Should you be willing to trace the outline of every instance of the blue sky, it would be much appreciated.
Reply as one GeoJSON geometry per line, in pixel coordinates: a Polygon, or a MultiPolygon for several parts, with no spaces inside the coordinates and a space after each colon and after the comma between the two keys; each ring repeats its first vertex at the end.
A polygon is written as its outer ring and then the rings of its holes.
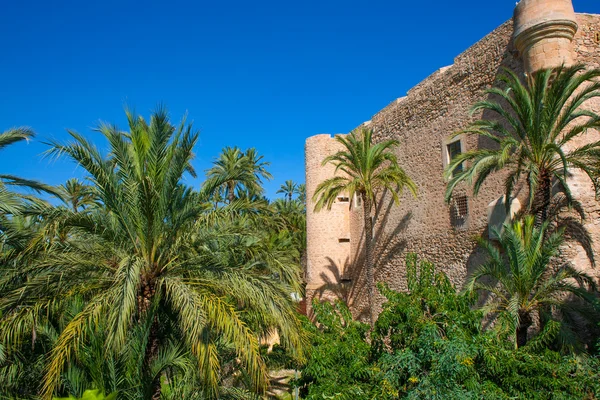
{"type": "MultiPolygon", "coordinates": [[[[205,171],[224,146],[255,147],[270,163],[274,180],[266,185],[268,197],[274,198],[276,189],[287,179],[304,182],[304,140],[313,134],[348,132],[437,69],[452,63],[454,57],[512,16],[515,0],[411,1],[238,1],[60,1],[4,0],[0,20],[0,132],[12,126],[30,126],[39,134],[33,142],[15,145],[0,153],[0,171],[59,185],[71,176],[81,177],[83,172],[67,161],[50,161],[39,156],[47,148],[40,142],[49,138],[66,140],[66,128],[83,133],[104,147],[102,139],[91,130],[101,119],[125,127],[123,108],[127,105],[146,117],[158,103],[166,104],[175,123],[186,112],[201,134],[194,164],[199,173],[205,171]]],[[[577,12],[600,13],[599,0],[573,0],[577,12]]],[[[202,179],[188,181],[198,187],[202,179]]]]}

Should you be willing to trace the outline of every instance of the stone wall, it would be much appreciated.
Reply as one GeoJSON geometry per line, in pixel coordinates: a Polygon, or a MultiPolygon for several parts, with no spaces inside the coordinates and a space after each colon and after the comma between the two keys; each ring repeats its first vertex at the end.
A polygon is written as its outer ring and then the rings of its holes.
{"type": "MultiPolygon", "coordinates": [[[[487,216],[488,206],[503,195],[503,175],[497,174],[488,179],[475,199],[469,186],[464,185],[456,190],[458,202],[453,209],[444,203],[445,182],[442,175],[447,160],[446,148],[451,134],[465,127],[473,120],[489,117],[480,113],[471,115],[469,111],[473,104],[486,98],[486,90],[494,84],[502,68],[509,68],[518,73],[524,73],[523,61],[513,42],[513,23],[509,20],[456,58],[453,65],[439,70],[409,91],[407,95],[392,102],[363,125],[374,130],[375,141],[391,138],[399,140],[398,161],[417,184],[419,193],[416,200],[408,192],[402,196],[400,206],[392,205],[390,196],[384,195],[377,205],[375,234],[377,245],[375,260],[375,281],[386,281],[393,289],[406,289],[405,268],[404,260],[407,252],[415,252],[421,257],[430,260],[447,273],[453,283],[460,287],[471,269],[481,262],[483,255],[476,247],[473,238],[488,235],[487,216]]],[[[351,264],[351,288],[344,293],[355,315],[366,316],[367,296],[362,258],[364,244],[361,209],[357,207],[347,207],[348,215],[344,215],[344,224],[348,224],[351,242],[349,248],[351,264]]],[[[600,45],[596,41],[596,33],[600,31],[600,15],[577,14],[578,31],[573,42],[574,60],[596,66],[600,63],[600,45]]],[[[587,223],[595,238],[595,243],[600,245],[599,208],[591,192],[590,182],[583,177],[573,176],[572,180],[588,211],[587,223]]],[[[314,137],[307,140],[307,190],[316,175],[308,164],[326,156],[325,148],[312,148],[314,137]]],[[[323,243],[321,258],[329,251],[323,235],[312,236],[316,215],[310,213],[310,201],[308,215],[309,259],[311,252],[311,240],[323,243]]],[[[463,151],[479,147],[488,147],[493,144],[476,137],[459,137],[463,151]]],[[[334,214],[318,214],[326,225],[335,224],[334,214]]],[[[584,263],[585,253],[575,245],[571,251],[584,263]]],[[[307,290],[308,300],[317,293],[313,290],[307,290]]],[[[594,102],[591,107],[599,112],[600,104],[594,102]]],[[[308,288],[313,287],[313,277],[308,277],[308,288]]],[[[593,140],[598,134],[594,131],[587,140],[593,140]]]]}
{"type": "MultiPolygon", "coordinates": [[[[474,103],[485,98],[485,90],[493,84],[502,66],[518,71],[523,71],[522,62],[518,57],[510,39],[512,35],[512,23],[507,22],[457,57],[453,65],[440,69],[408,92],[407,96],[396,100],[371,118],[368,128],[374,130],[375,140],[394,138],[400,141],[398,160],[418,187],[418,199],[405,192],[399,206],[394,206],[387,195],[380,201],[376,216],[376,281],[386,281],[393,289],[406,290],[405,257],[407,252],[416,252],[419,256],[430,260],[446,273],[457,286],[464,282],[468,269],[479,262],[472,236],[487,234],[487,206],[501,195],[502,176],[494,176],[484,185],[477,198],[473,198],[470,188],[466,185],[457,190],[467,198],[467,216],[461,224],[453,226],[449,207],[444,203],[445,182],[442,175],[446,162],[445,151],[449,136],[483,115],[470,115],[469,110],[474,103]]],[[[361,314],[367,305],[364,291],[359,289],[365,287],[365,277],[357,263],[353,280],[356,287],[352,299],[356,313],[361,314]]],[[[477,138],[461,137],[463,150],[490,144],[478,142],[477,138]]],[[[351,238],[362,238],[362,224],[356,223],[351,238]]]]}

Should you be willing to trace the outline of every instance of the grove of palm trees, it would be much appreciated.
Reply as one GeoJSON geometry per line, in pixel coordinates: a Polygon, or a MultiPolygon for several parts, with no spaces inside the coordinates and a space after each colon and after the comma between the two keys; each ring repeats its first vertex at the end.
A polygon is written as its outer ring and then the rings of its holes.
{"type": "MultiPolygon", "coordinates": [[[[276,330],[282,347],[295,359],[303,360],[306,339],[292,294],[302,293],[300,259],[304,247],[303,203],[287,197],[283,207],[261,196],[261,178],[268,179],[267,165],[254,150],[225,149],[200,189],[184,185],[183,176],[196,174],[192,161],[198,134],[186,121],[173,125],[165,108],[158,108],[147,120],[128,111],[129,131],[122,131],[108,124],[97,126],[109,148],[104,154],[96,143],[73,131],[69,142],[50,142],[47,156],[68,158],[86,171],[85,181],[71,180],[56,188],[3,174],[2,193],[0,284],[0,391],[2,398],[52,398],[56,396],[82,396],[88,389],[129,399],[190,398],[243,398],[264,394],[269,384],[269,370],[260,342],[276,330]],[[34,194],[10,190],[10,185],[27,186],[34,194]],[[35,197],[36,190],[48,195],[35,197]]],[[[0,135],[3,146],[34,135],[29,129],[14,129],[0,135]]]]}
{"type": "MultiPolygon", "coordinates": [[[[374,282],[373,250],[375,243],[371,216],[384,191],[391,193],[393,205],[399,202],[403,188],[418,196],[418,188],[394,155],[399,143],[393,140],[375,143],[369,129],[336,138],[344,148],[322,162],[334,164],[340,176],[321,182],[310,204],[325,213],[340,194],[363,198],[369,313],[365,321],[356,320],[344,302],[314,301],[312,321],[300,314],[298,302],[303,295],[302,260],[306,245],[305,187],[288,179],[277,192],[284,197],[271,201],[264,196],[263,182],[270,179],[269,164],[256,150],[225,147],[208,171],[201,187],[186,186],[184,177],[197,175],[193,161],[199,133],[185,120],[175,125],[164,107],[157,108],[148,119],[127,110],[128,130],[104,123],[97,126],[103,144],[70,130],[70,141],[47,141],[46,157],[69,159],[85,171],[84,179],[70,179],[57,187],[11,175],[1,175],[0,230],[0,397],[14,399],[86,398],[91,399],[170,399],[345,398],[368,399],[423,398],[596,398],[600,395],[599,310],[597,279],[576,268],[561,252],[569,236],[557,216],[546,211],[557,195],[573,203],[566,177],[572,167],[583,170],[594,182],[600,160],[596,142],[566,151],[564,144],[586,130],[600,128],[600,117],[585,108],[585,101],[600,95],[596,82],[600,72],[577,67],[542,71],[526,82],[507,70],[502,85],[489,91],[502,96],[509,107],[488,101],[474,105],[495,111],[499,119],[476,121],[464,131],[498,141],[498,149],[477,149],[453,159],[446,171],[465,167],[448,181],[448,197],[461,181],[479,187],[492,172],[508,168],[507,198],[523,176],[528,186],[528,206],[497,232],[498,240],[476,239],[487,256],[461,287],[455,287],[441,269],[413,254],[407,254],[407,292],[394,291],[384,282],[374,282]],[[283,390],[271,391],[273,372],[284,370],[289,375],[283,390]],[[379,315],[375,312],[374,290],[387,298],[379,315]],[[563,191],[547,191],[555,182],[563,191]]],[[[2,152],[11,151],[10,144],[36,136],[29,128],[16,128],[0,134],[2,152]]]]}

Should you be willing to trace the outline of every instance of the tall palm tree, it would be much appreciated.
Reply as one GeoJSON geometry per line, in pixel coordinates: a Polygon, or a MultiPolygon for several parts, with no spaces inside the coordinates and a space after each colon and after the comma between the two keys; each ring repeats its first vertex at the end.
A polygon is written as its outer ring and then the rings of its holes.
{"type": "Polygon", "coordinates": [[[444,176],[449,179],[445,199],[449,202],[456,185],[464,181],[472,184],[475,196],[488,176],[494,172],[504,170],[508,173],[505,182],[505,195],[509,200],[517,183],[524,177],[528,186],[527,213],[538,216],[538,223],[547,220],[551,199],[553,179],[558,181],[567,199],[573,201],[567,180],[569,171],[575,169],[583,171],[592,181],[597,196],[600,195],[600,140],[575,147],[575,141],[590,129],[600,128],[600,117],[585,108],[588,100],[600,97],[600,69],[587,69],[581,65],[542,70],[528,77],[525,83],[511,70],[505,69],[498,79],[504,84],[504,88],[493,88],[487,91],[490,95],[497,96],[498,101],[489,100],[477,102],[471,112],[488,112],[496,117],[492,119],[478,120],[462,131],[456,132],[454,136],[464,133],[480,136],[495,143],[495,148],[473,149],[457,156],[450,162],[444,176]],[[456,174],[457,167],[467,164],[463,171],[456,174]]]}
{"type": "Polygon", "coordinates": [[[257,336],[245,321],[246,316],[268,321],[281,332],[288,347],[299,346],[299,324],[291,298],[291,279],[283,281],[286,263],[277,257],[247,247],[258,243],[239,234],[221,247],[224,234],[210,235],[204,224],[206,205],[188,188],[181,185],[184,173],[195,174],[191,162],[198,135],[184,120],[176,127],[170,124],[166,109],[159,108],[148,121],[127,111],[130,132],[122,132],[112,125],[102,124],[97,128],[111,144],[108,156],[103,156],[96,147],[80,134],[69,132],[73,140],[69,143],[53,142],[50,154],[56,156],[66,155],[86,171],[103,208],[89,213],[77,213],[65,207],[42,209],[43,218],[51,225],[70,228],[67,240],[48,240],[49,232],[44,232],[28,246],[32,252],[39,249],[33,262],[0,276],[0,316],[0,341],[10,343],[18,337],[20,316],[76,296],[86,299],[86,306],[73,317],[57,338],[49,358],[49,364],[43,384],[43,398],[50,398],[59,386],[65,366],[77,355],[76,349],[98,325],[106,328],[105,347],[117,351],[127,346],[134,330],[142,330],[144,339],[140,346],[142,373],[148,391],[144,395],[145,400],[160,398],[163,369],[154,367],[161,352],[172,340],[181,342],[196,360],[206,397],[217,397],[220,380],[220,361],[219,346],[229,346],[235,353],[254,389],[261,392],[267,384],[266,367],[260,355],[257,336]]]}
{"type": "MultiPolygon", "coordinates": [[[[42,192],[55,193],[54,188],[39,182],[21,178],[13,175],[5,174],[0,174],[0,214],[19,214],[22,210],[23,202],[27,198],[10,190],[6,186],[16,186],[31,189],[37,192],[42,192]]],[[[0,150],[1,150],[12,144],[25,140],[29,140],[36,135],[30,128],[24,127],[10,129],[0,134],[0,150]]]]}
{"type": "Polygon", "coordinates": [[[225,147],[222,151],[218,159],[213,163],[213,167],[207,171],[207,181],[204,187],[213,186],[219,190],[230,203],[235,199],[235,190],[238,185],[248,182],[250,177],[247,167],[247,162],[242,151],[237,147],[225,147]]]}
{"type": "Polygon", "coordinates": [[[272,175],[268,172],[267,168],[271,163],[264,161],[263,162],[264,156],[259,155],[255,148],[250,148],[245,151],[244,155],[249,165],[249,170],[254,179],[249,181],[245,191],[252,195],[262,195],[263,191],[262,184],[264,179],[268,181],[272,179],[272,175]]]}
{"type": "Polygon", "coordinates": [[[252,196],[262,194],[261,178],[267,179],[271,179],[271,174],[265,169],[270,163],[262,161],[263,157],[259,155],[253,147],[244,152],[237,147],[225,147],[217,160],[213,163],[213,167],[207,171],[207,180],[204,185],[204,190],[212,193],[216,190],[221,191],[230,204],[236,197],[236,192],[246,192],[246,194],[252,196]]]}
{"type": "Polygon", "coordinates": [[[323,165],[330,163],[334,165],[339,175],[321,182],[318,186],[313,197],[316,212],[325,207],[329,209],[340,194],[346,193],[352,198],[356,193],[362,200],[364,215],[365,247],[365,266],[366,264],[370,318],[371,326],[375,320],[374,300],[373,229],[372,212],[379,192],[385,189],[391,194],[394,203],[399,204],[399,195],[406,186],[415,197],[417,192],[416,185],[399,165],[394,151],[399,144],[396,140],[387,140],[374,144],[372,140],[372,131],[364,129],[359,132],[353,132],[345,136],[339,135],[334,138],[345,148],[324,159],[323,165]]]}
{"type": "Polygon", "coordinates": [[[277,194],[281,193],[282,194],[286,197],[287,201],[291,202],[294,194],[296,194],[298,189],[298,185],[292,180],[286,180],[284,184],[280,186],[280,189],[276,192],[277,194]]]}
{"type": "Polygon", "coordinates": [[[486,250],[488,257],[487,261],[475,270],[467,282],[465,291],[483,291],[492,294],[484,308],[485,311],[499,317],[501,324],[507,325],[516,348],[527,344],[527,332],[533,321],[533,314],[541,311],[548,307],[552,308],[550,315],[555,315],[557,310],[570,310],[565,294],[572,294],[591,304],[595,303],[595,297],[589,290],[596,291],[594,279],[575,269],[568,262],[555,268],[551,264],[553,257],[558,255],[563,239],[562,231],[556,231],[547,236],[548,221],[537,227],[533,216],[525,216],[524,220],[505,225],[504,230],[498,233],[499,238],[498,247],[493,243],[480,238],[479,243],[486,250]]]}

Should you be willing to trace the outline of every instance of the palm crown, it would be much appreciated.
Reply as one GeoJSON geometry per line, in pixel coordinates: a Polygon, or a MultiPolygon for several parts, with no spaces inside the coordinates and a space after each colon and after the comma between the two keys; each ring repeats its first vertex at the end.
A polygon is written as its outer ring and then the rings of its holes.
{"type": "Polygon", "coordinates": [[[292,180],[286,180],[284,184],[280,186],[280,190],[279,188],[276,193],[279,194],[284,194],[284,195],[288,201],[292,200],[293,195],[298,193],[298,185],[292,180]]]}
{"type": "Polygon", "coordinates": [[[565,294],[571,293],[593,304],[595,300],[588,289],[596,290],[594,280],[585,274],[575,269],[568,263],[552,267],[553,258],[559,254],[559,249],[563,241],[563,234],[560,230],[547,235],[548,222],[536,228],[533,216],[527,216],[522,220],[506,226],[499,236],[498,248],[494,243],[482,239],[478,242],[487,252],[488,260],[474,271],[467,282],[466,291],[483,291],[492,294],[483,310],[501,318],[502,326],[507,326],[511,335],[515,340],[515,346],[523,346],[527,341],[527,331],[533,322],[533,313],[543,311],[547,307],[553,308],[550,315],[554,315],[557,309],[569,309],[568,303],[564,301],[565,294]]]}
{"type": "Polygon", "coordinates": [[[238,196],[252,196],[262,194],[262,179],[270,180],[272,177],[266,168],[270,163],[262,161],[263,156],[258,155],[257,151],[252,147],[244,152],[237,147],[225,147],[218,159],[214,161],[212,168],[207,171],[207,181],[205,184],[205,191],[212,193],[219,191],[230,203],[235,200],[237,190],[238,196]]]}
{"type": "MultiPolygon", "coordinates": [[[[8,174],[0,174],[0,213],[16,215],[22,212],[24,203],[27,199],[27,197],[17,193],[8,189],[8,186],[27,188],[39,192],[46,192],[52,194],[57,194],[53,187],[44,184],[36,181],[22,178],[8,174]]],[[[35,136],[35,134],[32,129],[24,127],[10,129],[0,134],[0,151],[12,144],[25,140],[29,140],[35,136]]]]}
{"type": "Polygon", "coordinates": [[[531,214],[539,214],[542,220],[546,219],[549,206],[553,179],[557,180],[568,199],[573,201],[567,180],[569,170],[574,168],[583,171],[593,182],[596,194],[600,194],[600,140],[581,145],[574,142],[589,129],[600,127],[600,116],[584,108],[586,101],[600,96],[600,70],[587,70],[582,66],[542,70],[529,77],[525,83],[512,71],[505,69],[499,78],[505,87],[488,89],[488,94],[497,97],[499,101],[488,100],[479,102],[473,107],[472,112],[489,111],[498,118],[476,121],[463,131],[456,132],[455,136],[464,133],[477,135],[492,141],[496,147],[471,150],[457,156],[449,164],[444,174],[449,181],[446,192],[446,201],[449,201],[456,186],[463,181],[472,183],[475,196],[491,173],[503,170],[508,172],[505,182],[505,193],[507,200],[512,195],[516,184],[524,177],[528,186],[527,211],[531,214]],[[467,163],[463,172],[454,173],[457,167],[467,163]]]}
{"type": "Polygon", "coordinates": [[[405,186],[416,196],[416,187],[414,183],[398,164],[397,158],[393,151],[399,144],[397,140],[388,140],[377,143],[372,143],[372,131],[365,129],[358,133],[354,132],[346,136],[339,135],[334,138],[343,145],[344,149],[324,159],[323,165],[330,163],[334,164],[339,175],[326,180],[318,185],[313,198],[316,202],[314,210],[319,210],[325,207],[330,208],[341,193],[347,193],[351,198],[355,193],[374,203],[379,190],[387,189],[391,194],[394,201],[399,202],[399,194],[405,186]]]}

